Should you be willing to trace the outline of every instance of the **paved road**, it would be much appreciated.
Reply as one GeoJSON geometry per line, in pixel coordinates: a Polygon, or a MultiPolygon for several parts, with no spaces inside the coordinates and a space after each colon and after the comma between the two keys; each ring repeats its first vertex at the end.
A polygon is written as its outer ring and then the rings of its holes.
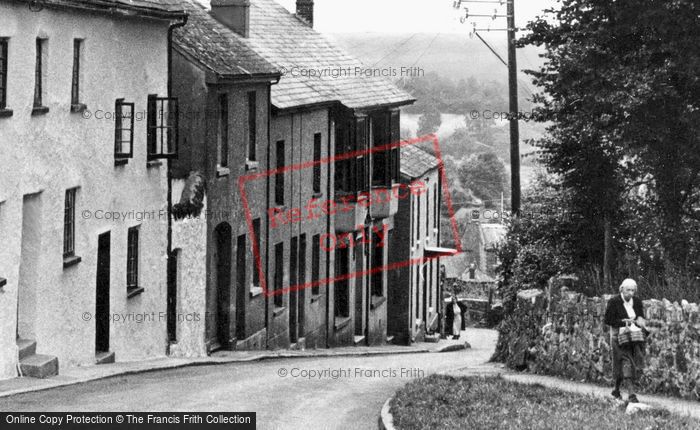
{"type": "Polygon", "coordinates": [[[375,429],[379,412],[384,401],[398,389],[414,377],[479,365],[487,361],[495,347],[496,335],[494,331],[473,329],[465,334],[473,349],[446,353],[428,353],[359,357],[336,357],[269,360],[258,362],[191,367],[112,378],[68,387],[18,395],[0,399],[0,410],[9,411],[257,411],[258,429],[306,428],[311,429],[375,429]],[[322,378],[309,379],[299,375],[307,371],[327,372],[322,378]],[[286,371],[286,376],[279,376],[286,371]]]}

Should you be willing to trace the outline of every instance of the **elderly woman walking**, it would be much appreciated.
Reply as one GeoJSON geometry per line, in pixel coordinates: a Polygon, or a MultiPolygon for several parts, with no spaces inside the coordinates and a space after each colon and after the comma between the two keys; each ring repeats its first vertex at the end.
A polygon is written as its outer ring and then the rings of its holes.
{"type": "Polygon", "coordinates": [[[620,388],[624,382],[629,393],[628,402],[633,403],[638,402],[635,392],[635,386],[636,380],[644,366],[644,344],[634,341],[620,346],[618,336],[622,328],[637,330],[645,329],[645,321],[643,317],[643,305],[641,299],[635,296],[637,285],[633,279],[625,279],[619,287],[620,294],[613,297],[608,301],[604,319],[605,324],[610,327],[613,369],[613,377],[615,381],[615,387],[611,394],[617,399],[621,399],[620,388]]]}

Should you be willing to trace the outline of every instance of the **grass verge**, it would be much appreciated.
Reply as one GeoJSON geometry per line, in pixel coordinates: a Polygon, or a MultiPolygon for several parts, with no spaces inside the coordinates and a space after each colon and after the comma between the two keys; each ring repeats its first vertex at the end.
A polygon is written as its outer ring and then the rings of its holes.
{"type": "Polygon", "coordinates": [[[398,430],[443,429],[592,429],[598,430],[638,429],[700,429],[700,421],[687,417],[676,415],[664,410],[655,410],[640,412],[631,416],[625,414],[625,409],[616,401],[570,393],[537,385],[529,385],[508,381],[498,377],[456,377],[441,375],[432,375],[426,378],[412,381],[397,393],[391,405],[394,425],[398,430]]]}

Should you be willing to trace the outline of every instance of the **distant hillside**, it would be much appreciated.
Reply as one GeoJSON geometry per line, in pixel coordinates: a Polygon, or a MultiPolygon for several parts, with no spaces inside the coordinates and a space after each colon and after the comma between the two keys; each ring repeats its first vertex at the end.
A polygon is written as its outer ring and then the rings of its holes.
{"type": "MultiPolygon", "coordinates": [[[[410,33],[404,34],[362,33],[333,33],[326,36],[333,39],[348,52],[363,62],[366,66],[383,67],[391,66],[397,68],[415,66],[425,69],[426,73],[433,71],[455,80],[466,79],[472,76],[480,80],[494,80],[507,82],[507,68],[478,38],[470,39],[467,35],[410,33]]],[[[532,47],[518,49],[518,70],[538,68],[542,61],[538,55],[541,51],[532,47]]],[[[503,59],[508,60],[504,34],[502,42],[497,43],[497,38],[492,36],[488,40],[503,59]]],[[[521,72],[521,81],[532,87],[530,78],[521,72]]]]}

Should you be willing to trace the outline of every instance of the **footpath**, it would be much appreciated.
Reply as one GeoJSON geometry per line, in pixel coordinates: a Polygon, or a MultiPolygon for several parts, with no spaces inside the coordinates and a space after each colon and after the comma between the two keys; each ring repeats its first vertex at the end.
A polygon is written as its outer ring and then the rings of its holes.
{"type": "MultiPolygon", "coordinates": [[[[499,375],[507,380],[525,384],[538,384],[547,387],[584,395],[590,395],[601,398],[611,398],[612,387],[606,387],[589,383],[577,382],[551,376],[510,371],[499,364],[492,363],[490,367],[486,364],[483,368],[484,372],[490,375],[499,375]]],[[[657,395],[637,394],[639,401],[646,404],[682,415],[688,415],[700,420],[700,402],[685,400],[677,398],[657,395]]],[[[474,368],[463,368],[450,373],[455,376],[474,376],[474,368]]],[[[623,392],[623,399],[627,394],[623,392]]]]}
{"type": "Polygon", "coordinates": [[[290,350],[234,351],[218,351],[207,357],[193,358],[183,358],[165,357],[147,360],[123,362],[86,366],[60,368],[57,376],[44,379],[21,377],[0,381],[0,398],[17,394],[43,390],[88,382],[111,377],[191,366],[211,365],[276,359],[295,358],[342,357],[426,353],[439,353],[459,350],[467,347],[464,340],[454,340],[447,338],[435,343],[422,342],[407,346],[389,345],[373,347],[363,346],[355,346],[326,349],[290,350]]]}

